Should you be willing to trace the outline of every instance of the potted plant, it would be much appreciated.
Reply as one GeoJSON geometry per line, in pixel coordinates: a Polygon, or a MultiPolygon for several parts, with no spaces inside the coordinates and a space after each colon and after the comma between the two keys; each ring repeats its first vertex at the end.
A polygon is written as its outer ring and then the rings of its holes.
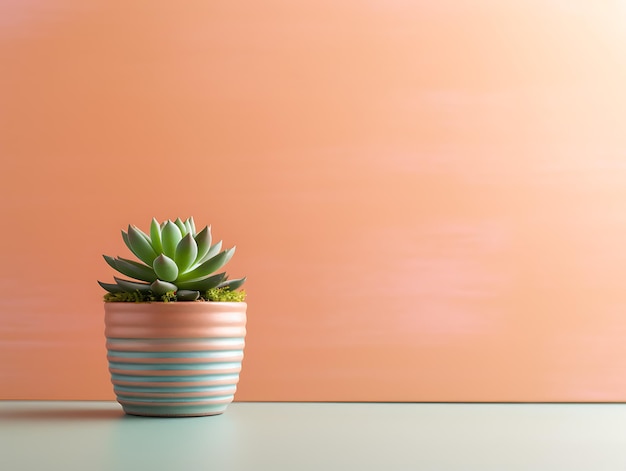
{"type": "Polygon", "coordinates": [[[106,262],[125,278],[114,276],[114,283],[97,282],[108,292],[104,295],[106,342],[110,374],[117,400],[127,414],[149,416],[200,416],[221,414],[233,400],[240,373],[246,332],[246,313],[245,292],[239,289],[246,278],[228,280],[225,272],[216,273],[231,259],[236,247],[222,251],[222,241],[213,244],[210,226],[197,232],[192,217],[184,221],[179,218],[160,223],[154,218],[147,233],[132,225],[122,235],[124,242],[138,260],[103,255],[106,262]]]}

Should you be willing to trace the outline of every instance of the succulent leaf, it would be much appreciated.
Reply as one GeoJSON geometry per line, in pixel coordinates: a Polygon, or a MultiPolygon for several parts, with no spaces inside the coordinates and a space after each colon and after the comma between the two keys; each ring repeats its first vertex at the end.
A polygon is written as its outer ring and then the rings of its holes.
{"type": "Polygon", "coordinates": [[[98,284],[108,292],[111,293],[117,293],[124,292],[125,290],[116,284],[105,283],[98,281],[98,284]]]}
{"type": "Polygon", "coordinates": [[[122,258],[115,258],[105,255],[102,256],[108,264],[114,269],[122,274],[139,280],[151,282],[155,280],[156,276],[151,268],[145,265],[135,261],[122,258]]]}
{"type": "Polygon", "coordinates": [[[178,244],[176,251],[175,257],[174,259],[181,273],[184,273],[193,263],[196,259],[198,251],[197,244],[191,233],[187,233],[178,244]]]}
{"type": "Polygon", "coordinates": [[[192,233],[191,227],[188,222],[188,220],[183,221],[183,222],[185,229],[184,233],[187,234],[191,234],[192,236],[192,238],[195,234],[192,233]]]}
{"type": "Polygon", "coordinates": [[[242,277],[244,278],[230,280],[222,282],[216,287],[221,288],[227,287],[229,290],[233,291],[239,288],[245,283],[246,279],[246,277],[242,277]]]}
{"type": "Polygon", "coordinates": [[[149,243],[151,243],[151,240],[149,235],[136,226],[132,226],[134,230],[135,230],[149,243]]]}
{"type": "Polygon", "coordinates": [[[157,276],[160,280],[168,281],[169,282],[174,281],[177,279],[179,272],[178,266],[174,260],[163,254],[162,254],[154,259],[153,265],[154,271],[157,276]]]}
{"type": "Polygon", "coordinates": [[[176,293],[176,297],[178,301],[193,301],[197,300],[200,296],[200,292],[199,291],[191,290],[178,290],[176,293]]]}
{"type": "Polygon", "coordinates": [[[152,265],[152,263],[157,256],[157,254],[152,247],[148,237],[141,231],[133,226],[128,226],[128,240],[132,250],[138,258],[148,265],[152,265]]]}
{"type": "Polygon", "coordinates": [[[224,251],[200,264],[195,268],[179,276],[179,281],[187,281],[202,278],[216,271],[228,262],[232,257],[235,251],[235,247],[224,251]]]}
{"type": "Polygon", "coordinates": [[[197,256],[195,262],[198,263],[205,257],[211,248],[212,237],[211,232],[211,227],[207,226],[200,231],[195,237],[195,240],[197,244],[198,251],[197,256]]]}
{"type": "Polygon", "coordinates": [[[187,226],[185,226],[184,222],[179,218],[178,217],[175,221],[176,226],[179,228],[183,237],[188,233],[188,229],[187,226]]]}
{"type": "Polygon", "coordinates": [[[163,295],[171,291],[177,291],[177,286],[171,283],[157,279],[149,286],[152,292],[157,295],[163,295]]]}
{"type": "Polygon", "coordinates": [[[185,225],[189,228],[189,232],[191,232],[192,236],[196,237],[196,228],[195,223],[193,217],[189,217],[185,222],[185,225]]]}
{"type": "Polygon", "coordinates": [[[203,258],[198,260],[197,263],[203,263],[205,262],[216,255],[221,251],[222,245],[222,241],[218,241],[216,244],[212,245],[207,253],[203,258]]]}
{"type": "Polygon", "coordinates": [[[115,277],[114,278],[117,284],[122,290],[128,292],[139,291],[143,293],[146,293],[150,291],[150,284],[144,283],[140,283],[122,279],[115,277]]]}
{"type": "Polygon", "coordinates": [[[114,258],[106,255],[103,255],[103,257],[109,266],[110,266],[114,269],[117,270],[117,267],[114,258]]]}
{"type": "Polygon", "coordinates": [[[162,246],[164,254],[173,259],[175,257],[176,249],[178,244],[182,238],[182,234],[179,227],[174,223],[172,221],[168,220],[164,227],[162,228],[161,235],[162,246]]]}
{"type": "Polygon", "coordinates": [[[216,287],[221,283],[222,283],[226,276],[225,272],[217,274],[202,279],[186,281],[187,282],[177,282],[179,288],[189,290],[207,291],[208,290],[216,287]]]}
{"type": "Polygon", "coordinates": [[[118,257],[118,258],[114,260],[116,266],[114,268],[121,273],[125,275],[142,281],[151,282],[155,281],[158,278],[153,269],[139,262],[118,257]]]}
{"type": "Polygon", "coordinates": [[[150,234],[151,244],[156,253],[162,253],[163,249],[162,250],[161,235],[161,228],[156,218],[153,218],[151,224],[150,230],[150,234]]]}
{"type": "Polygon", "coordinates": [[[129,237],[128,233],[122,230],[121,232],[123,240],[125,244],[133,254],[139,258],[141,258],[134,248],[129,239],[129,237]]]}
{"type": "Polygon", "coordinates": [[[138,255],[135,253],[133,248],[129,241],[128,234],[124,231],[122,230],[121,232],[123,240],[125,244],[133,254],[138,255]]]}

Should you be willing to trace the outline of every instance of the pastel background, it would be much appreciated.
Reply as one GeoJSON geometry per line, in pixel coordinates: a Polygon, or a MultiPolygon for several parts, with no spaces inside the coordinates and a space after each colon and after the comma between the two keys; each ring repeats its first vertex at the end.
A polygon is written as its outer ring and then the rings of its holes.
{"type": "Polygon", "coordinates": [[[102,293],[95,280],[111,280],[112,274],[100,254],[127,255],[119,234],[130,222],[146,229],[151,218],[195,217],[198,224],[212,224],[215,236],[239,248],[227,269],[232,276],[248,275],[248,340],[237,400],[440,401],[626,401],[626,2],[614,0],[322,0],[310,1],[0,0],[0,399],[113,399],[104,351],[102,293]]]}

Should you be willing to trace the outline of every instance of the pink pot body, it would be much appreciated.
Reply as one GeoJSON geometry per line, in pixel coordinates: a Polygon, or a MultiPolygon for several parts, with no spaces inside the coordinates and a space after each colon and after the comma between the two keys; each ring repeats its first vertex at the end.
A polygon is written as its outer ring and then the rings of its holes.
{"type": "Polygon", "coordinates": [[[233,400],[242,364],[246,330],[246,303],[224,302],[205,302],[135,303],[105,303],[105,332],[110,374],[117,398],[126,413],[133,415],[172,417],[180,417],[214,415],[222,413],[233,400]]]}

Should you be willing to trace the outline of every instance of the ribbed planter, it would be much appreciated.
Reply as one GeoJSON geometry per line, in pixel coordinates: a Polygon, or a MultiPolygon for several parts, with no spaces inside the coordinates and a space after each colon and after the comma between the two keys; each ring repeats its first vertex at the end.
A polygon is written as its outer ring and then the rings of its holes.
{"type": "Polygon", "coordinates": [[[246,302],[163,302],[146,303],[110,302],[105,304],[105,330],[109,369],[116,396],[124,411],[132,415],[177,417],[215,415],[222,413],[233,400],[241,370],[246,330],[246,302]]]}

